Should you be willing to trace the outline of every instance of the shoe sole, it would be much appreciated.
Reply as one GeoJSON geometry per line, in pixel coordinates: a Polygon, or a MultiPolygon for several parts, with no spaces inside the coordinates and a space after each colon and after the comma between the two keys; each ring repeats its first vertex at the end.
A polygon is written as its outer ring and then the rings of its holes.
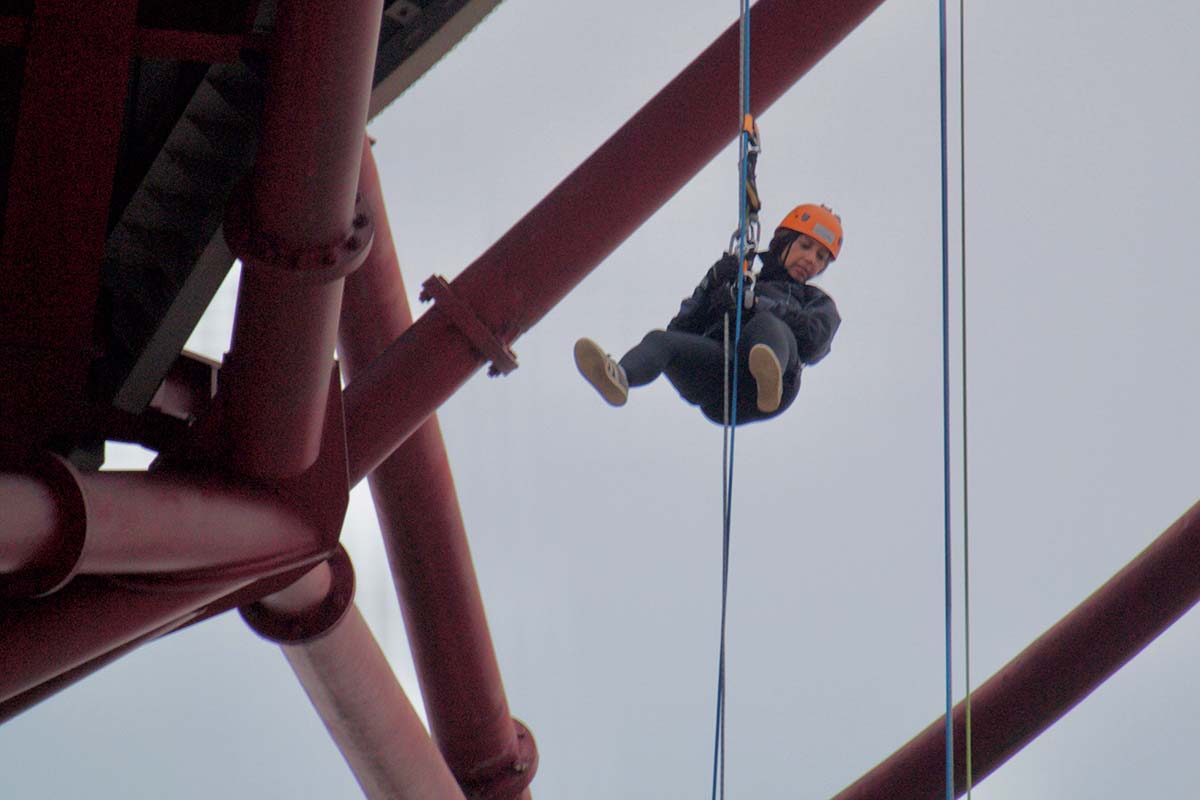
{"type": "Polygon", "coordinates": [[[782,371],[780,363],[771,348],[763,344],[757,344],[749,352],[749,369],[757,384],[757,407],[760,412],[768,413],[777,410],[781,402],[782,386],[782,371]]]}
{"type": "Polygon", "coordinates": [[[577,367],[583,376],[601,395],[612,406],[623,406],[627,400],[627,391],[611,377],[607,369],[608,355],[598,344],[589,339],[583,338],[576,342],[574,348],[574,356],[577,367]]]}

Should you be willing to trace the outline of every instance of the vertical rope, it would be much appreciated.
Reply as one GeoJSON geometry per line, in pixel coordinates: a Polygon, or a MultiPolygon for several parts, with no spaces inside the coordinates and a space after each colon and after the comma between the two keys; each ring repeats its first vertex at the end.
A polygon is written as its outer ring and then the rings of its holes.
{"type": "Polygon", "coordinates": [[[732,377],[730,373],[730,343],[728,335],[728,314],[725,323],[726,397],[724,435],[726,444],[723,454],[723,527],[720,636],[712,792],[713,800],[725,798],[726,632],[735,438],[737,421],[739,361],[738,353],[742,323],[742,301],[745,281],[744,272],[740,267],[745,264],[748,217],[745,188],[748,172],[749,138],[741,123],[749,113],[750,59],[750,0],[740,0],[741,61],[739,87],[739,184],[738,188],[739,226],[737,299],[732,354],[732,377]]]}
{"type": "Polygon", "coordinates": [[[942,269],[943,421],[943,506],[944,554],[945,653],[945,698],[946,800],[954,800],[952,660],[952,572],[951,549],[951,488],[950,395],[948,213],[947,95],[946,10],[945,0],[939,0],[940,109],[941,175],[942,269]]]}
{"type": "Polygon", "coordinates": [[[971,798],[973,778],[972,754],[971,675],[969,525],[968,415],[967,330],[967,252],[966,199],[965,72],[964,1],[959,0],[959,69],[960,217],[959,221],[961,242],[960,259],[961,356],[962,440],[962,494],[964,643],[965,719],[965,777],[967,799],[971,798]]]}
{"type": "Polygon", "coordinates": [[[722,471],[722,524],[723,536],[720,637],[713,761],[712,798],[718,798],[718,784],[720,787],[720,797],[724,798],[724,716],[725,650],[725,635],[727,602],[730,502],[731,498],[730,483],[732,475],[729,468],[731,439],[729,361],[730,335],[729,314],[724,315],[723,341],[726,358],[724,368],[724,405],[722,471]]]}

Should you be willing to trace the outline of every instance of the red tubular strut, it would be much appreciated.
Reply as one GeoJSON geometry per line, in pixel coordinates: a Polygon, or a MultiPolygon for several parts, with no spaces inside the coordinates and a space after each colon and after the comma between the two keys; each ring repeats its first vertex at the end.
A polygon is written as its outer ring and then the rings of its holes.
{"type": "Polygon", "coordinates": [[[426,800],[463,800],[464,795],[394,676],[383,653],[357,608],[351,608],[344,619],[325,635],[302,645],[284,645],[283,651],[367,797],[376,800],[407,798],[426,800]],[[349,669],[345,653],[354,653],[353,669],[349,669]]]}
{"type": "MultiPolygon", "coordinates": [[[[326,407],[344,279],[370,251],[371,219],[355,198],[383,0],[361,0],[351,3],[280,2],[261,143],[248,198],[227,211],[226,234],[232,249],[244,262],[231,350],[221,377],[226,381],[217,396],[224,401],[233,468],[246,475],[274,481],[302,474],[316,461],[328,416],[326,407]]],[[[357,778],[371,796],[449,798],[461,796],[351,602],[352,572],[346,559],[319,566],[290,587],[242,608],[243,615],[257,632],[286,644],[285,653],[357,778]]]]}
{"type": "Polygon", "coordinates": [[[128,589],[99,578],[79,577],[62,590],[48,597],[35,600],[0,600],[0,652],[5,654],[4,670],[0,670],[0,703],[29,692],[80,666],[101,658],[129,643],[180,626],[205,607],[250,581],[210,586],[192,591],[181,589],[167,593],[128,589]]]}
{"type": "MultiPolygon", "coordinates": [[[[736,24],[727,31],[450,285],[453,291],[498,338],[508,345],[534,324],[719,152],[739,132],[739,40],[736,24]],[[579,209],[604,207],[604,215],[583,215],[579,209]]],[[[351,482],[361,480],[402,442],[481,365],[482,356],[437,307],[425,315],[366,372],[358,375],[346,389],[351,482]]],[[[751,75],[751,109],[758,116],[857,26],[883,0],[761,0],[755,5],[751,25],[755,47],[751,75]]]]}
{"type": "Polygon", "coordinates": [[[304,3],[280,2],[260,146],[247,197],[238,194],[226,212],[226,235],[232,250],[244,263],[230,352],[223,368],[221,394],[228,416],[233,465],[244,474],[267,478],[285,478],[298,474],[314,462],[319,449],[344,276],[360,263],[370,245],[370,218],[355,208],[361,141],[366,122],[375,53],[382,16],[382,0],[360,0],[350,3],[304,3]]]}
{"type": "MultiPolygon", "coordinates": [[[[1123,569],[972,693],[972,766],[975,783],[985,778],[1092,692],[1200,600],[1200,503],[1196,504],[1123,569]]],[[[837,796],[834,800],[872,800],[876,798],[937,799],[945,796],[945,716],[837,796]]],[[[965,793],[965,703],[954,708],[955,770],[955,797],[965,793]]]]}
{"type": "Polygon", "coordinates": [[[139,473],[77,473],[58,458],[41,467],[0,477],[0,506],[12,512],[0,518],[1,568],[0,597],[0,651],[6,654],[5,669],[0,672],[0,718],[19,712],[141,643],[188,623],[227,597],[267,577],[305,567],[328,553],[328,533],[265,490],[252,489],[214,477],[186,480],[172,475],[139,473]],[[105,573],[102,578],[82,573],[105,573]]]}
{"type": "MultiPolygon", "coordinates": [[[[47,680],[40,681],[37,686],[0,703],[0,724],[4,723],[35,705],[74,684],[136,649],[146,642],[175,630],[178,625],[173,625],[150,633],[111,650],[76,667],[47,680]]],[[[0,617],[5,612],[0,611],[0,617]]]]}
{"type": "MultiPolygon", "coordinates": [[[[433,735],[455,776],[474,798],[514,798],[533,779],[537,755],[532,736],[510,716],[441,434],[435,414],[370,475],[370,483],[433,735]]],[[[347,279],[339,338],[340,351],[347,378],[352,379],[413,323],[384,209],[384,200],[370,146],[364,148],[360,188],[376,216],[375,243],[363,266],[347,279]]]]}
{"type": "Polygon", "coordinates": [[[61,488],[20,473],[0,473],[0,496],[15,513],[0,518],[0,575],[27,571],[47,555],[46,564],[57,564],[60,552],[75,560],[59,568],[70,573],[103,575],[169,573],[211,574],[225,580],[247,571],[260,574],[272,570],[270,565],[289,566],[319,555],[323,549],[323,533],[286,505],[271,491],[253,489],[212,476],[185,479],[162,473],[122,472],[73,473],[77,484],[61,488]],[[82,518],[67,518],[82,511],[82,518]]]}

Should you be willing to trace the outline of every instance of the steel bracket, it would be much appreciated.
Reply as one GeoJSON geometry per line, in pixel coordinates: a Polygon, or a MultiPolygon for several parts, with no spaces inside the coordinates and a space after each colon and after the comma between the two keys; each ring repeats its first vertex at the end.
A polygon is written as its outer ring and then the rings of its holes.
{"type": "Polygon", "coordinates": [[[471,307],[455,293],[445,278],[434,274],[423,283],[419,299],[423,302],[436,300],[436,308],[446,313],[450,320],[467,338],[475,349],[491,362],[488,373],[491,377],[512,372],[518,366],[516,354],[491,330],[486,326],[471,307]]]}

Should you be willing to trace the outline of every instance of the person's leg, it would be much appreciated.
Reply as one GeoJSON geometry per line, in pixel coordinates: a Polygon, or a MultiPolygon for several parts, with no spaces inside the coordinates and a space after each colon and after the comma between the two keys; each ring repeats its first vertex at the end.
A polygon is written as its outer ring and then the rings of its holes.
{"type": "MultiPolygon", "coordinates": [[[[739,391],[746,390],[745,405],[750,406],[752,400],[754,409],[763,414],[774,414],[783,410],[785,396],[789,405],[796,395],[800,365],[797,345],[794,334],[787,325],[773,315],[764,313],[755,315],[743,329],[739,345],[739,391]],[[793,376],[792,380],[785,380],[785,376],[793,376]]],[[[743,404],[739,399],[739,416],[743,404]]]]}
{"type": "Polygon", "coordinates": [[[714,340],[695,334],[657,330],[648,333],[640,343],[623,356],[620,362],[631,386],[646,385],[663,373],[686,401],[693,404],[704,406],[721,397],[724,377],[724,353],[722,345],[714,340]]]}
{"type": "Polygon", "coordinates": [[[586,338],[581,338],[574,345],[574,356],[577,367],[586,380],[596,389],[609,404],[616,406],[624,405],[628,395],[628,384],[624,372],[614,359],[609,355],[593,340],[586,338]]]}

